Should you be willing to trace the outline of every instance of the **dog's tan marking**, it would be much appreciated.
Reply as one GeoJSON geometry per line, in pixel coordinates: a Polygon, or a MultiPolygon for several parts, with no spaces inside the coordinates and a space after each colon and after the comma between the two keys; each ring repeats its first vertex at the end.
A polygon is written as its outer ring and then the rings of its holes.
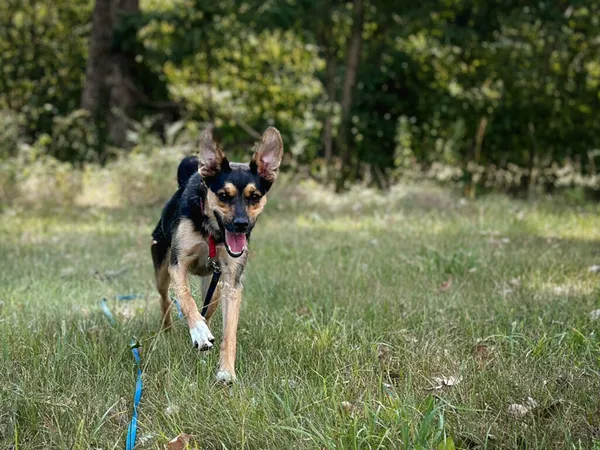
{"type": "Polygon", "coordinates": [[[189,268],[199,260],[206,260],[208,256],[208,246],[200,233],[196,232],[192,223],[189,219],[182,219],[178,226],[174,238],[174,245],[178,252],[178,261],[176,266],[169,265],[169,273],[175,289],[178,300],[179,299],[182,312],[187,321],[188,325],[191,329],[196,326],[196,322],[204,321],[191,294],[189,286],[189,268]]]}
{"type": "Polygon", "coordinates": [[[222,306],[223,320],[223,337],[220,350],[219,365],[219,374],[225,372],[229,374],[231,379],[235,379],[235,365],[237,341],[237,333],[243,288],[239,278],[247,261],[247,253],[238,258],[233,258],[228,255],[225,249],[219,247],[218,256],[221,262],[222,282],[220,296],[220,302],[222,306]]]}
{"type": "Polygon", "coordinates": [[[236,187],[231,183],[230,182],[226,182],[223,187],[224,188],[220,189],[218,193],[224,192],[231,197],[235,197],[236,196],[238,192],[236,187]]]}
{"type": "Polygon", "coordinates": [[[253,183],[248,183],[244,189],[244,195],[246,198],[250,198],[253,193],[257,191],[256,185],[253,183]]]}
{"type": "Polygon", "coordinates": [[[234,207],[230,204],[224,203],[219,200],[216,194],[209,190],[207,194],[207,200],[208,208],[206,208],[206,214],[209,218],[214,229],[219,229],[219,226],[214,215],[213,210],[218,210],[221,214],[225,222],[231,221],[233,217],[234,211],[234,207]]]}
{"type": "Polygon", "coordinates": [[[257,203],[248,205],[247,210],[248,210],[248,214],[251,221],[255,222],[258,216],[262,211],[263,210],[265,205],[266,205],[267,199],[266,195],[264,195],[257,203]]]}

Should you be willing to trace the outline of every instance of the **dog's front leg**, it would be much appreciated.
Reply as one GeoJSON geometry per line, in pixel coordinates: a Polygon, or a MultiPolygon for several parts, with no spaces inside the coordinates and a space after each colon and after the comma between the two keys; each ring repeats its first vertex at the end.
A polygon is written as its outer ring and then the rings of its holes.
{"type": "Polygon", "coordinates": [[[223,274],[224,276],[221,293],[221,300],[223,319],[223,338],[220,350],[219,369],[216,377],[218,382],[231,383],[236,379],[235,370],[235,366],[237,339],[237,332],[242,296],[243,287],[240,281],[241,272],[243,265],[239,266],[235,267],[232,271],[226,270],[223,274]]]}
{"type": "Polygon", "coordinates": [[[201,315],[195,301],[190,292],[187,265],[180,262],[169,267],[169,272],[174,285],[175,290],[179,299],[182,312],[188,324],[193,345],[201,351],[208,350],[213,347],[214,338],[205,320],[201,315]]]}

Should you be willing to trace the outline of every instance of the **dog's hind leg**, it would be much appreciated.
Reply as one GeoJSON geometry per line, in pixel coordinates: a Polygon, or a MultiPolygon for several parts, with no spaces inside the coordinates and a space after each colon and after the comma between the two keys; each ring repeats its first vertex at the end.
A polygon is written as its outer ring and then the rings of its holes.
{"type": "Polygon", "coordinates": [[[170,276],[168,268],[169,254],[169,249],[167,245],[161,242],[153,241],[151,248],[151,251],[154,265],[156,286],[161,297],[162,321],[162,327],[166,330],[170,329],[171,325],[171,318],[170,311],[172,304],[169,295],[170,276]]]}

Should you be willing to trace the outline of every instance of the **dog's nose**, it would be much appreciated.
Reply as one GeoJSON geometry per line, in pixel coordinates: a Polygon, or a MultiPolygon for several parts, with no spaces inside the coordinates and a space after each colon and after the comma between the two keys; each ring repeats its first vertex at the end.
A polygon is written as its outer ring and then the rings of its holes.
{"type": "Polygon", "coordinates": [[[249,222],[247,218],[235,218],[233,222],[234,228],[236,232],[244,232],[248,229],[249,222]]]}

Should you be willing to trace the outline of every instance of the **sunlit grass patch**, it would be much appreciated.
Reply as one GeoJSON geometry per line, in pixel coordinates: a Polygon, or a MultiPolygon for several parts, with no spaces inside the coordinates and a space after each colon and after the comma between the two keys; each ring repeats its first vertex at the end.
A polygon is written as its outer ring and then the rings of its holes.
{"type": "MultiPolygon", "coordinates": [[[[160,208],[109,209],[81,208],[39,210],[5,209],[0,227],[3,264],[0,274],[0,448],[102,448],[122,447],[130,414],[135,374],[128,343],[133,335],[141,341],[145,388],[140,409],[140,448],[159,448],[180,433],[190,433],[200,448],[451,448],[592,448],[598,440],[600,321],[592,312],[600,309],[598,277],[589,267],[600,262],[598,207],[572,209],[549,202],[525,203],[496,196],[465,202],[447,192],[408,186],[401,194],[364,193],[356,201],[324,192],[314,195],[310,186],[296,191],[286,186],[275,192],[252,237],[250,263],[244,276],[245,294],[239,330],[238,384],[227,390],[213,385],[218,352],[200,355],[192,348],[184,322],[177,321],[169,334],[159,333],[159,303],[153,285],[148,239],[160,208]],[[118,322],[111,328],[98,306],[106,296],[118,322]],[[119,303],[115,294],[139,293],[144,298],[119,303]]],[[[219,317],[210,326],[218,340],[222,330],[219,317]]]]}

